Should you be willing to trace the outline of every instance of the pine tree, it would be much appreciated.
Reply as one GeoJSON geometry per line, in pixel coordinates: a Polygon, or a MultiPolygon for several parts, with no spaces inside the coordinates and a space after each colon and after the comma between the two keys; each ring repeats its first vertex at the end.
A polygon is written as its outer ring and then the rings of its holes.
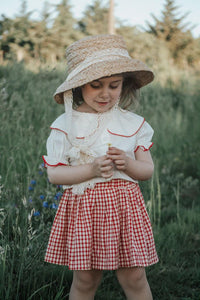
{"type": "Polygon", "coordinates": [[[13,23],[12,19],[8,18],[4,15],[1,15],[0,24],[0,58],[2,63],[3,61],[6,57],[10,51],[9,42],[13,42],[14,41],[14,37],[10,37],[10,41],[8,38],[10,30],[11,29],[13,25],[11,24],[13,23]]]}
{"type": "Polygon", "coordinates": [[[4,20],[2,20],[3,35],[4,45],[3,47],[7,49],[7,56],[12,56],[12,55],[16,56],[17,61],[20,61],[25,59],[29,56],[29,52],[33,49],[33,44],[30,38],[29,31],[30,27],[32,26],[32,22],[30,19],[32,12],[27,12],[27,7],[26,2],[27,1],[23,0],[21,6],[20,13],[13,19],[9,19],[4,17],[4,20]]]}
{"type": "Polygon", "coordinates": [[[179,7],[175,5],[175,0],[166,0],[163,11],[162,10],[161,20],[152,14],[153,19],[155,24],[151,24],[147,22],[148,27],[147,31],[155,36],[159,39],[165,41],[167,46],[171,53],[173,59],[178,63],[184,64],[184,61],[189,64],[196,59],[196,55],[197,54],[193,53],[194,57],[192,61],[191,58],[191,52],[189,53],[193,47],[195,41],[191,33],[191,28],[188,23],[184,23],[188,13],[186,13],[179,17],[178,9],[179,7]],[[188,61],[188,54],[190,58],[188,61]]]}
{"type": "Polygon", "coordinates": [[[153,34],[160,39],[167,41],[172,41],[177,34],[178,33],[188,32],[190,29],[187,23],[185,24],[183,23],[188,14],[188,13],[185,14],[179,17],[178,18],[178,13],[177,11],[179,7],[175,5],[175,0],[166,0],[163,11],[162,10],[162,15],[160,20],[155,16],[152,14],[155,24],[153,25],[148,22],[147,23],[147,24],[149,28],[148,32],[152,33],[153,34]]]}
{"type": "Polygon", "coordinates": [[[71,7],[68,2],[70,1],[66,0],[62,0],[60,4],[54,6],[56,7],[55,12],[58,14],[55,18],[50,32],[52,40],[54,40],[54,47],[56,54],[58,60],[59,60],[65,56],[65,53],[66,47],[72,43],[79,38],[78,31],[77,33],[76,27],[76,23],[77,23],[73,16],[71,12],[71,7]]]}
{"type": "Polygon", "coordinates": [[[109,11],[108,6],[102,6],[101,1],[99,0],[95,0],[93,4],[87,6],[86,10],[85,10],[83,18],[79,21],[79,30],[86,35],[104,34],[108,33],[108,17],[109,11]]]}

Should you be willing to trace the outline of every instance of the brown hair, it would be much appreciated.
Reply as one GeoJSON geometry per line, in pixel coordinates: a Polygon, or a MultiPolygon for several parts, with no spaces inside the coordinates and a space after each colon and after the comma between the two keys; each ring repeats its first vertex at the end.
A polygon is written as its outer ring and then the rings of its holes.
{"type": "Polygon", "coordinates": [[[123,82],[122,90],[120,99],[119,106],[124,109],[134,109],[137,105],[139,101],[139,90],[136,86],[132,76],[128,73],[123,73],[122,75],[124,79],[123,82]]]}

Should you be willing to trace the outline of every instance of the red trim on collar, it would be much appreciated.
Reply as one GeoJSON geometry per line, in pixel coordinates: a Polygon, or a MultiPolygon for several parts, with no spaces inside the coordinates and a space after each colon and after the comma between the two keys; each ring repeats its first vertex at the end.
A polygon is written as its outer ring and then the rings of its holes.
{"type": "Polygon", "coordinates": [[[138,133],[138,132],[141,128],[143,125],[145,121],[145,119],[143,119],[143,121],[139,128],[138,128],[136,132],[135,132],[131,135],[126,136],[128,135],[123,135],[112,132],[108,129],[107,130],[110,134],[119,136],[128,138],[133,136],[138,133]]]}
{"type": "Polygon", "coordinates": [[[55,130],[57,130],[64,133],[66,135],[67,135],[69,134],[64,131],[58,128],[50,127],[50,129],[55,130]]]}
{"type": "MultiPolygon", "coordinates": [[[[62,132],[66,135],[67,135],[69,134],[64,131],[58,128],[50,127],[51,130],[56,130],[62,132]]],[[[85,137],[76,137],[76,139],[85,139],[85,137]]]]}

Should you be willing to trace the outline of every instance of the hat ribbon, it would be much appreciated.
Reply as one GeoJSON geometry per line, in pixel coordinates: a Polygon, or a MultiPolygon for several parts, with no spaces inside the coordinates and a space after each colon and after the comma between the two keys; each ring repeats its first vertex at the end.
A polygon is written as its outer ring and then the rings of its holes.
{"type": "Polygon", "coordinates": [[[130,58],[130,57],[127,50],[118,48],[114,48],[116,49],[108,49],[97,51],[96,51],[91,55],[90,55],[83,61],[73,70],[70,73],[67,78],[67,81],[71,80],[72,78],[88,67],[96,63],[102,62],[105,61],[109,61],[116,60],[116,58],[123,57],[130,58]]]}

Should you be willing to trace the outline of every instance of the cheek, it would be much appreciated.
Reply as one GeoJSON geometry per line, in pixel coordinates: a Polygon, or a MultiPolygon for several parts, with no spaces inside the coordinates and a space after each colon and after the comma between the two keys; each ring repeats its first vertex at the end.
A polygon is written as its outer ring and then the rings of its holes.
{"type": "Polygon", "coordinates": [[[88,99],[89,100],[94,98],[96,94],[96,92],[88,86],[86,86],[88,85],[84,86],[81,88],[82,92],[83,99],[86,100],[88,99]]]}
{"type": "Polygon", "coordinates": [[[114,94],[115,98],[119,99],[118,98],[120,97],[122,89],[120,88],[116,90],[115,89],[113,96],[114,94]]]}
{"type": "Polygon", "coordinates": [[[90,94],[87,87],[85,86],[81,88],[82,92],[82,96],[84,100],[88,98],[88,94],[89,96],[90,94]]]}

